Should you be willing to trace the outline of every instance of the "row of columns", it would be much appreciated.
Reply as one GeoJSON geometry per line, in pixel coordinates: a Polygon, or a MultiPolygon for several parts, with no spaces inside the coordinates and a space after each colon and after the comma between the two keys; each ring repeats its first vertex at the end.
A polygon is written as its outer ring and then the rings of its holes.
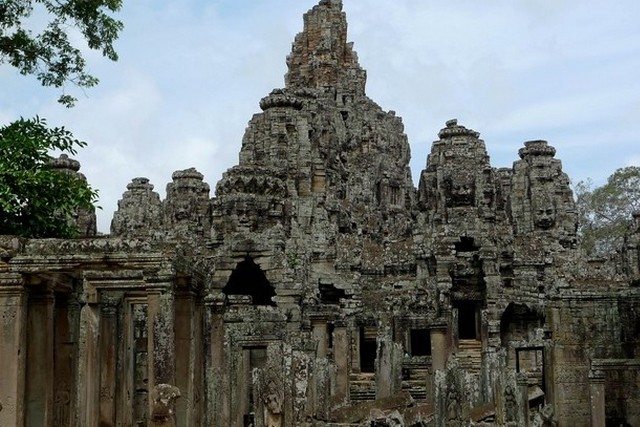
{"type": "MultiPolygon", "coordinates": [[[[85,278],[84,291],[85,305],[81,308],[80,319],[78,361],[77,426],[96,427],[104,422],[109,425],[114,422],[117,413],[117,422],[130,423],[133,410],[123,407],[132,405],[131,397],[123,397],[116,403],[115,383],[119,383],[121,387],[133,388],[132,371],[136,368],[125,363],[124,378],[117,378],[116,365],[116,356],[117,323],[116,312],[104,304],[109,304],[108,300],[104,301],[101,294],[108,294],[114,282],[108,281],[103,284],[98,280],[88,282],[85,278]]],[[[161,391],[160,385],[175,386],[175,360],[174,301],[173,283],[170,278],[153,282],[131,283],[130,290],[146,288],[146,294],[136,299],[138,303],[147,304],[147,366],[148,402],[147,417],[150,425],[175,426],[175,417],[158,407],[157,396],[161,391]]],[[[125,314],[125,329],[123,336],[126,345],[131,343],[132,320],[130,315],[125,314]]],[[[125,300],[120,300],[117,304],[122,304],[125,310],[131,310],[130,304],[125,300]]],[[[123,353],[131,352],[132,348],[128,348],[122,353],[128,361],[132,356],[123,353]]],[[[129,287],[123,282],[117,289],[121,292],[129,287]]],[[[179,396],[179,390],[175,389],[171,402],[179,396]]]]}
{"type": "MultiPolygon", "coordinates": [[[[65,297],[60,296],[60,304],[56,304],[57,295],[52,287],[45,286],[31,287],[29,293],[22,275],[0,272],[0,403],[0,425],[14,426],[31,425],[45,426],[62,425],[82,426],[115,425],[115,412],[128,412],[122,408],[124,391],[119,389],[129,384],[116,371],[119,333],[117,307],[100,297],[108,292],[114,281],[84,280],[84,304],[74,319],[65,297]]],[[[132,290],[147,289],[139,299],[147,306],[148,406],[150,425],[176,425],[173,417],[164,417],[155,401],[158,384],[175,385],[175,373],[174,296],[171,276],[152,281],[129,283],[132,290]],[[151,421],[155,414],[157,422],[151,421]]],[[[123,289],[118,290],[121,297],[127,289],[125,282],[123,289]]],[[[197,381],[192,375],[190,385],[197,381]]],[[[126,320],[124,328],[131,330],[126,320]]],[[[179,394],[178,389],[173,388],[174,394],[179,394]]]]}

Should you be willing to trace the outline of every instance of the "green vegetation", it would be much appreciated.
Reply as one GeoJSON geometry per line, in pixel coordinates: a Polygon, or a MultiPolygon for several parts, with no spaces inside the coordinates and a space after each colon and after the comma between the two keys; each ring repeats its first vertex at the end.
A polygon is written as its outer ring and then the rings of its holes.
{"type": "Polygon", "coordinates": [[[608,178],[607,183],[594,189],[590,181],[580,182],[576,187],[576,193],[580,224],[579,231],[582,247],[589,255],[600,256],[610,254],[621,248],[625,235],[632,220],[632,213],[640,210],[640,167],[625,167],[618,170],[608,178]]]}
{"type": "Polygon", "coordinates": [[[97,198],[97,193],[78,174],[52,169],[50,152],[55,150],[65,153],[76,154],[76,149],[87,144],[77,140],[64,128],[48,128],[44,119],[37,118],[32,120],[21,119],[0,129],[0,234],[11,234],[26,237],[73,237],[77,232],[73,220],[79,209],[93,209],[93,204],[97,198]]]}
{"type": "Polygon", "coordinates": [[[83,37],[89,48],[101,51],[104,56],[115,61],[118,57],[113,45],[123,27],[122,23],[112,17],[111,13],[118,11],[122,5],[122,0],[1,0],[0,5],[0,64],[5,63],[17,68],[22,75],[35,75],[42,85],[64,89],[58,101],[68,107],[73,106],[77,99],[64,93],[65,84],[71,83],[81,88],[89,88],[98,84],[98,79],[87,72],[85,59],[82,54],[81,47],[75,46],[72,42],[78,32],[83,37]],[[41,32],[32,30],[44,16],[46,24],[41,32]]]}

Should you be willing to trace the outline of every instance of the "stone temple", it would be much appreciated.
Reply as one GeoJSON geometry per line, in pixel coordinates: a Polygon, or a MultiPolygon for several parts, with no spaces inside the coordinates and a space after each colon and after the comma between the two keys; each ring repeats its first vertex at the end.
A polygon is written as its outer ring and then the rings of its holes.
{"type": "MultiPolygon", "coordinates": [[[[108,236],[96,236],[93,212],[80,212],[77,221],[86,236],[74,240],[0,238],[0,426],[468,426],[640,426],[640,213],[621,251],[605,260],[587,259],[576,246],[577,213],[569,181],[553,148],[545,141],[525,142],[512,168],[493,168],[480,134],[451,119],[438,134],[416,190],[409,169],[410,150],[400,117],[384,111],[365,95],[366,74],[347,38],[347,24],[340,0],[323,0],[304,16],[304,29],[294,41],[284,86],[259,101],[262,112],[250,119],[237,165],[226,172],[213,193],[194,168],[175,172],[163,201],[146,178],[134,178],[123,195],[108,236]]],[[[63,157],[54,164],[69,173],[80,173],[77,162],[63,157]]]]}

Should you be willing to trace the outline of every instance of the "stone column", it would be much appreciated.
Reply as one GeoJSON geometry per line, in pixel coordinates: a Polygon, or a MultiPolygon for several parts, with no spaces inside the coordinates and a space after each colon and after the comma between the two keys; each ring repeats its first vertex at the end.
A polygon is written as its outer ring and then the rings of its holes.
{"type": "Polygon", "coordinates": [[[69,294],[57,294],[56,299],[54,324],[55,328],[54,343],[54,426],[73,426],[74,420],[73,416],[74,412],[73,406],[75,402],[76,358],[77,334],[76,326],[80,323],[73,321],[78,319],[77,301],[69,294]]]}
{"type": "Polygon", "coordinates": [[[392,340],[388,325],[381,325],[378,331],[376,347],[375,373],[376,393],[376,399],[390,397],[392,393],[392,375],[393,371],[391,366],[392,362],[392,340]]]}
{"type": "Polygon", "coordinates": [[[100,366],[100,425],[115,425],[116,409],[116,366],[117,344],[117,301],[111,301],[102,304],[101,311],[100,334],[100,353],[102,358],[100,366]]]}
{"type": "Polygon", "coordinates": [[[0,401],[0,426],[24,426],[25,365],[26,323],[26,295],[22,278],[19,274],[0,273],[0,401]]]}
{"type": "Polygon", "coordinates": [[[161,414],[167,411],[154,401],[154,396],[158,396],[157,388],[161,385],[175,385],[175,344],[174,321],[174,297],[172,284],[167,277],[167,281],[157,282],[148,285],[147,290],[148,314],[147,322],[148,338],[148,347],[149,411],[149,419],[162,418],[162,425],[175,425],[175,416],[172,416],[174,422],[167,424],[166,416],[161,414]]]}
{"type": "Polygon", "coordinates": [[[444,324],[440,325],[435,325],[431,327],[430,332],[431,343],[432,365],[433,371],[444,370],[446,366],[446,362],[449,354],[449,348],[447,340],[447,326],[444,324]]]}
{"type": "Polygon", "coordinates": [[[316,358],[326,358],[327,356],[328,345],[327,338],[327,322],[324,320],[318,320],[313,323],[313,338],[316,344],[317,342],[316,353],[316,358]]]}
{"type": "Polygon", "coordinates": [[[25,420],[27,426],[53,426],[54,362],[53,340],[54,336],[54,310],[55,300],[53,290],[47,287],[38,286],[37,290],[31,291],[28,299],[26,361],[26,397],[25,420]]]}
{"type": "Polygon", "coordinates": [[[432,377],[430,380],[431,389],[430,390],[430,395],[433,396],[433,403],[437,405],[437,395],[438,391],[437,387],[438,381],[438,372],[444,374],[449,353],[448,338],[448,333],[446,324],[437,324],[430,327],[430,334],[432,365],[432,377]]]}
{"type": "Polygon", "coordinates": [[[350,342],[346,323],[339,321],[334,323],[333,341],[334,359],[336,366],[336,379],[334,393],[334,403],[338,405],[348,402],[349,392],[349,379],[350,371],[349,367],[350,351],[350,342]]]}
{"type": "Polygon", "coordinates": [[[361,373],[360,349],[362,344],[361,341],[361,326],[351,322],[349,326],[349,329],[352,334],[353,338],[354,336],[353,346],[351,351],[353,356],[351,359],[353,372],[361,373]]]}
{"type": "Polygon", "coordinates": [[[483,343],[481,375],[482,393],[482,401],[487,402],[493,401],[497,402],[499,398],[495,391],[501,389],[501,387],[496,387],[495,383],[500,381],[500,375],[504,368],[503,366],[504,356],[501,350],[500,331],[500,321],[493,319],[487,319],[486,326],[486,334],[487,338],[483,343]]]}
{"type": "Polygon", "coordinates": [[[605,427],[605,413],[606,409],[605,404],[605,373],[602,371],[590,371],[589,375],[590,393],[591,424],[591,427],[605,427]]]}
{"type": "Polygon", "coordinates": [[[205,343],[205,374],[206,378],[205,387],[205,415],[206,425],[219,426],[231,425],[230,398],[230,370],[225,351],[226,346],[225,339],[224,315],[225,307],[223,294],[209,295],[205,298],[205,329],[204,333],[205,343]]]}
{"type": "Polygon", "coordinates": [[[80,312],[80,327],[79,336],[77,393],[76,397],[77,419],[76,425],[86,427],[97,427],[99,418],[100,357],[99,345],[100,317],[100,307],[95,292],[87,292],[87,282],[85,279],[85,303],[80,312]]]}
{"type": "Polygon", "coordinates": [[[176,356],[176,384],[183,396],[177,401],[176,412],[178,424],[188,426],[197,424],[201,416],[200,411],[201,390],[202,378],[203,350],[201,343],[202,329],[201,308],[196,302],[196,296],[191,292],[185,291],[176,296],[175,322],[176,356]]]}
{"type": "Polygon", "coordinates": [[[520,398],[520,413],[521,419],[519,425],[523,427],[527,427],[530,425],[529,408],[529,392],[528,379],[526,375],[521,373],[517,373],[516,382],[519,390],[520,398]]]}

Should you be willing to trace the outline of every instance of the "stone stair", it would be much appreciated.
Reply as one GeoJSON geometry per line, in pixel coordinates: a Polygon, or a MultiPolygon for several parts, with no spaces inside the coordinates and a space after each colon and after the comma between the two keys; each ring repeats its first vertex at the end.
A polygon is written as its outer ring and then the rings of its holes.
{"type": "Polygon", "coordinates": [[[373,401],[376,399],[376,395],[375,374],[371,373],[355,373],[350,375],[350,399],[352,403],[367,401],[373,401]]]}
{"type": "Polygon", "coordinates": [[[402,385],[402,390],[408,392],[415,401],[423,401],[428,399],[427,383],[430,372],[428,369],[420,368],[413,368],[411,369],[407,369],[405,378],[403,378],[402,385]]]}
{"type": "Polygon", "coordinates": [[[481,368],[482,356],[482,342],[475,340],[460,340],[456,357],[460,368],[472,373],[479,373],[481,368]]]}

